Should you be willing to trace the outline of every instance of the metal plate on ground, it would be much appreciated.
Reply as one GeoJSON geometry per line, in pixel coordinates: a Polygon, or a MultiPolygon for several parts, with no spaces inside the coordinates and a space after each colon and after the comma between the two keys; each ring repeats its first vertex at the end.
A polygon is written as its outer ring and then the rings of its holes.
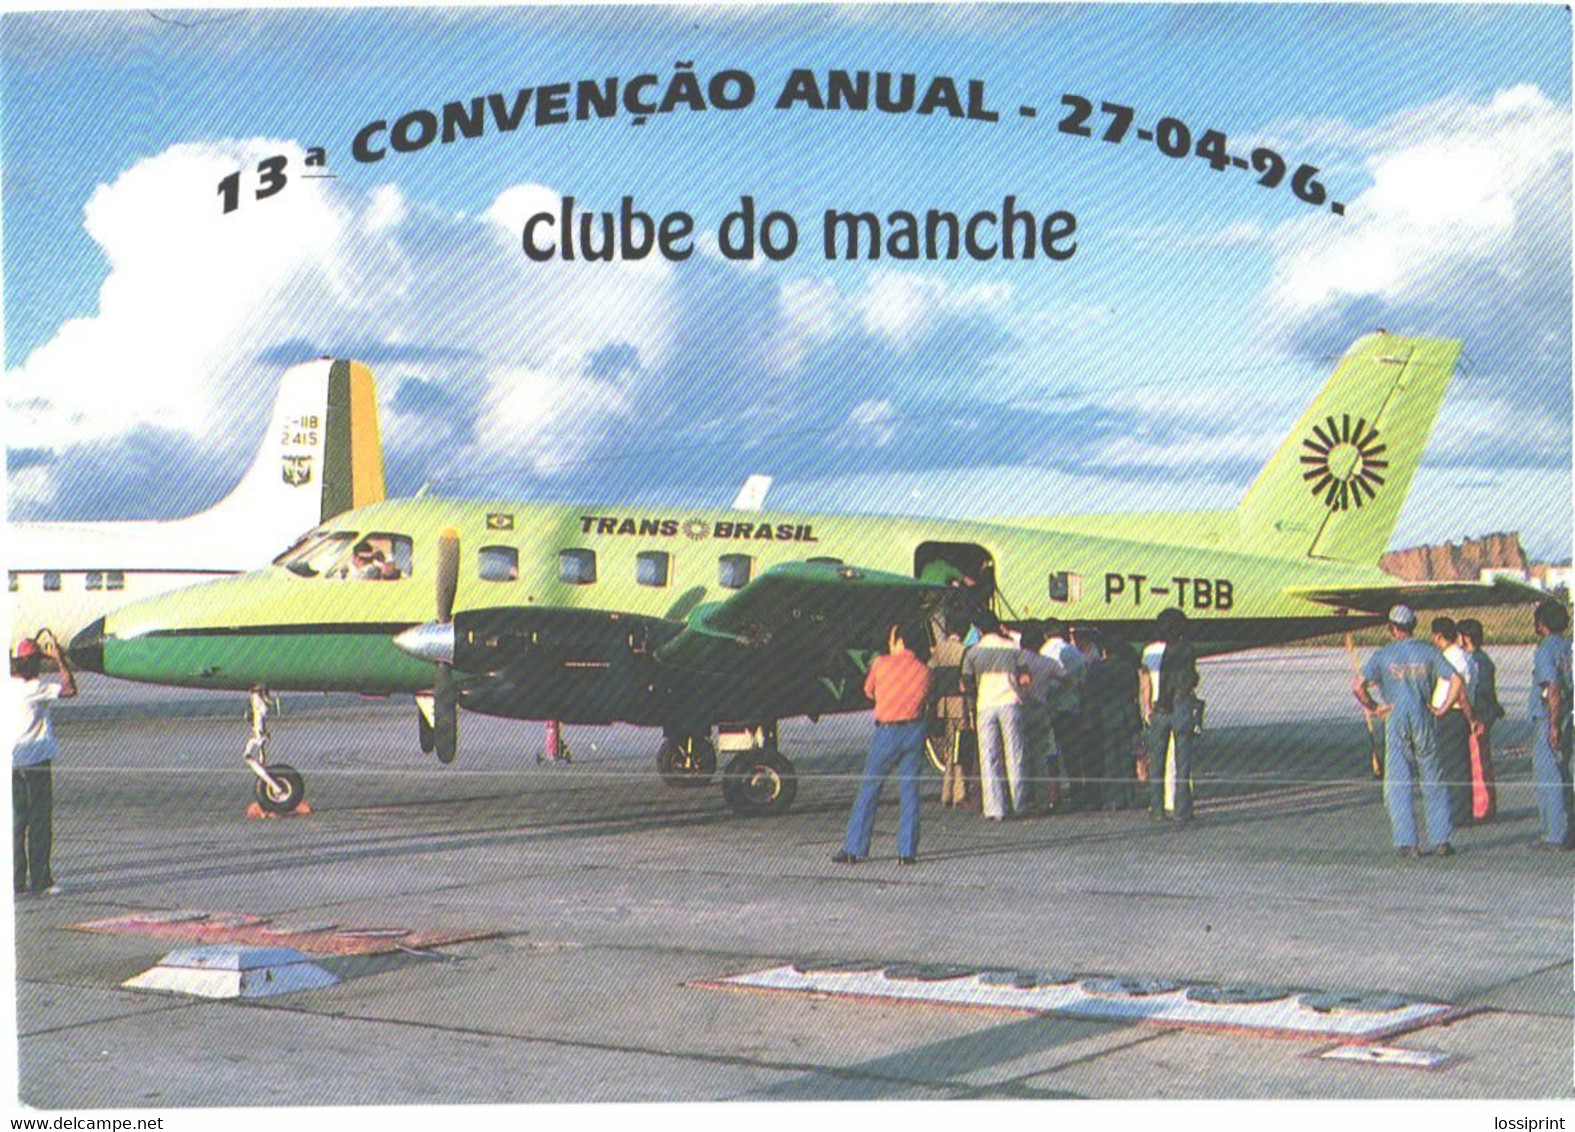
{"type": "Polygon", "coordinates": [[[207,998],[260,998],[334,986],[339,978],[307,961],[306,956],[292,949],[201,945],[173,951],[152,969],[121,983],[122,987],[207,998]]]}
{"type": "Polygon", "coordinates": [[[1198,1001],[1182,983],[1103,976],[1065,984],[1024,987],[1003,978],[998,968],[974,976],[937,979],[893,979],[886,975],[892,968],[947,969],[944,964],[891,964],[878,968],[858,964],[858,970],[828,971],[824,962],[807,974],[790,964],[691,984],[714,989],[769,991],[886,1002],[896,1001],[944,1007],[1051,1015],[1110,1021],[1137,1021],[1209,1029],[1231,1029],[1276,1036],[1370,1041],[1442,1021],[1455,1012],[1449,1004],[1402,1001],[1401,1005],[1382,1011],[1312,1009],[1288,993],[1261,1002],[1198,1001]],[[1116,993],[1089,993],[1088,984],[1109,985],[1116,993]]]}
{"type": "Polygon", "coordinates": [[[1458,1055],[1439,1050],[1411,1049],[1371,1045],[1345,1045],[1318,1055],[1321,1060],[1353,1062],[1416,1069],[1435,1070],[1443,1068],[1459,1060],[1458,1055]]]}

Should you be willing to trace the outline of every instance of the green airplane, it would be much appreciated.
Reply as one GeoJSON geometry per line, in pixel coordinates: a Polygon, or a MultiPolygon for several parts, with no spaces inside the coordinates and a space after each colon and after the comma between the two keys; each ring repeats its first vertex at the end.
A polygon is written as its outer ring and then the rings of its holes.
{"type": "MultiPolygon", "coordinates": [[[[716,745],[734,753],[721,778],[726,802],[742,814],[778,813],[793,803],[797,777],[776,743],[778,719],[865,710],[864,676],[892,623],[991,607],[1010,625],[1054,616],[1126,641],[1140,641],[1162,608],[1183,608],[1205,655],[1268,645],[1376,624],[1397,601],[1422,609],[1534,601],[1539,591],[1512,582],[1405,584],[1378,569],[1461,349],[1461,343],[1377,334],[1361,337],[1234,510],[956,521],[930,518],[545,505],[419,497],[381,502],[341,514],[306,533],[266,568],[123,606],[77,635],[69,653],[78,666],[115,677],[169,685],[415,694],[420,748],[450,762],[458,744],[458,708],[509,718],[661,727],[658,769],[669,785],[704,784],[717,770],[716,745]]],[[[270,809],[292,809],[305,791],[298,773],[275,767],[259,784],[259,798],[270,809]]]]}

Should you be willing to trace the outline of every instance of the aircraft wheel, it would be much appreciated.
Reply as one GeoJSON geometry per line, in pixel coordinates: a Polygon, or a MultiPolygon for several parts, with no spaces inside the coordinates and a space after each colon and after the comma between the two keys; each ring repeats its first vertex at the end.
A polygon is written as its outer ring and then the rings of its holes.
{"type": "Polygon", "coordinates": [[[436,738],[434,728],[427,722],[426,718],[418,708],[417,713],[419,747],[423,754],[432,754],[436,749],[436,738]]]}
{"type": "Polygon", "coordinates": [[[724,799],[735,812],[747,816],[763,816],[785,813],[791,806],[797,793],[797,778],[791,762],[775,751],[757,750],[742,753],[731,760],[724,774],[722,786],[724,799]]]}
{"type": "Polygon", "coordinates": [[[304,777],[293,768],[284,764],[275,764],[266,768],[277,785],[277,790],[259,778],[256,788],[257,802],[264,811],[277,814],[289,813],[295,810],[305,798],[304,777]]]}
{"type": "Polygon", "coordinates": [[[690,787],[707,785],[717,768],[716,751],[707,736],[692,736],[681,739],[664,738],[658,752],[658,771],[664,784],[673,787],[690,787]]]}

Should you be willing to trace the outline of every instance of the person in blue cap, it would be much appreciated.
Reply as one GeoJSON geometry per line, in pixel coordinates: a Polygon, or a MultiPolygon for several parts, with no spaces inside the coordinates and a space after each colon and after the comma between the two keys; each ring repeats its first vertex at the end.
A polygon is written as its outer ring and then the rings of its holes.
{"type": "Polygon", "coordinates": [[[1534,616],[1534,629],[1539,639],[1533,658],[1533,683],[1530,702],[1534,743],[1533,774],[1543,828],[1543,837],[1532,846],[1535,851],[1570,849],[1569,797],[1571,745],[1571,643],[1565,634],[1569,626],[1569,614],[1561,603],[1551,599],[1538,604],[1534,616]]]}
{"type": "Polygon", "coordinates": [[[1452,709],[1464,690],[1463,681],[1434,645],[1414,638],[1417,615],[1406,605],[1395,605],[1387,615],[1391,642],[1371,656],[1352,687],[1363,708],[1386,716],[1386,749],[1383,796],[1391,820],[1394,846],[1402,857],[1417,857],[1419,850],[1412,794],[1413,781],[1420,777],[1427,833],[1433,856],[1452,856],[1449,798],[1441,776],[1435,732],[1436,716],[1452,709]],[[1432,704],[1435,686],[1440,679],[1449,685],[1440,707],[1432,704]],[[1370,685],[1380,686],[1384,702],[1382,707],[1371,697],[1370,685]]]}

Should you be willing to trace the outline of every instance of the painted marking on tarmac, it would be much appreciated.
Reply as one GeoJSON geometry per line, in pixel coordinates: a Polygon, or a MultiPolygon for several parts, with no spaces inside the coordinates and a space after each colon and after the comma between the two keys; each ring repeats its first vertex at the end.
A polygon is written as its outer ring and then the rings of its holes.
{"type": "Polygon", "coordinates": [[[1193,1028],[1247,1031],[1264,1036],[1372,1040],[1431,1025],[1455,1015],[1455,1008],[1446,1004],[1377,997],[1338,996],[1346,1008],[1327,1008],[1326,997],[1286,990],[1272,1000],[1261,987],[1249,994],[1193,993],[1204,988],[1152,981],[1091,977],[1050,985],[1030,979],[1001,979],[999,971],[962,968],[950,978],[911,979],[907,964],[840,964],[832,963],[788,965],[689,984],[708,989],[751,990],[885,1002],[905,1002],[950,1008],[1061,1016],[1091,1020],[1143,1022],[1193,1028]]]}
{"type": "Polygon", "coordinates": [[[1319,1060],[1341,1061],[1428,1070],[1439,1070],[1459,1060],[1458,1055],[1439,1050],[1413,1049],[1373,1045],[1346,1045],[1318,1054],[1319,1060]]]}
{"type": "Polygon", "coordinates": [[[131,935],[184,940],[200,944],[281,947],[322,954],[359,955],[431,948],[494,937],[500,933],[492,930],[448,929],[421,931],[398,927],[381,926],[361,928],[331,924],[306,925],[296,928],[272,924],[267,917],[223,912],[182,912],[173,917],[169,913],[153,912],[68,925],[69,930],[101,934],[131,935]]]}

